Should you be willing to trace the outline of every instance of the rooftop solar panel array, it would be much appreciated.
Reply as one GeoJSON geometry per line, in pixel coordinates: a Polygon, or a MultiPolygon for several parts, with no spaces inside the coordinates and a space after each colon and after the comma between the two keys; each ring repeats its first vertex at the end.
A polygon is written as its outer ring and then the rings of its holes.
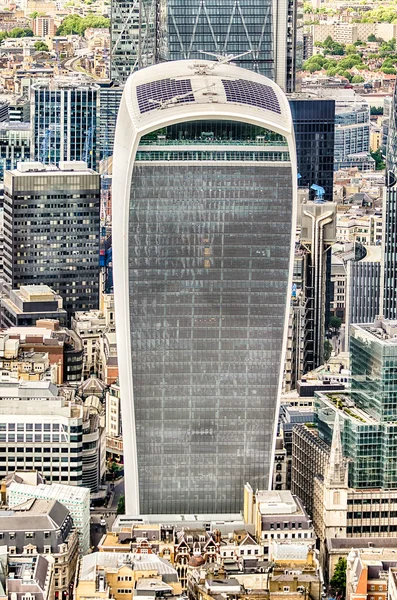
{"type": "Polygon", "coordinates": [[[139,109],[141,114],[157,109],[164,101],[170,100],[178,96],[184,96],[175,99],[175,103],[187,103],[196,101],[192,92],[192,88],[190,79],[168,79],[154,81],[138,85],[136,90],[139,109]]]}
{"type": "Polygon", "coordinates": [[[222,80],[227,100],[230,102],[235,102],[253,106],[281,114],[281,108],[276,93],[270,86],[263,84],[246,80],[222,80]]]}

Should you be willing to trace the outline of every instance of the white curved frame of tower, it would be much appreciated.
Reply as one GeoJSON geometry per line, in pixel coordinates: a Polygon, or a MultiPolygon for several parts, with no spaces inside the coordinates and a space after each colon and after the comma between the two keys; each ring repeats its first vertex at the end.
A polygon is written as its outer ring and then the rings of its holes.
{"type": "MultiPolygon", "coordinates": [[[[293,123],[288,100],[279,86],[266,77],[230,64],[223,64],[205,60],[184,60],[155,65],[133,73],[127,80],[121,102],[117,121],[113,160],[112,195],[112,225],[115,306],[120,392],[122,410],[126,509],[127,515],[140,515],[137,446],[133,394],[133,378],[131,354],[128,251],[130,194],[132,176],[136,152],[142,136],[165,127],[182,122],[207,119],[243,122],[270,130],[285,137],[288,145],[292,175],[292,215],[288,291],[292,285],[296,215],[297,209],[297,162],[293,123]],[[150,100],[157,107],[141,114],[137,98],[137,86],[161,80],[178,78],[191,81],[194,101],[181,102],[182,95],[163,101],[150,100]],[[221,83],[224,79],[249,81],[271,87],[276,95],[280,108],[280,113],[249,104],[227,100],[221,83]]],[[[284,332],[278,384],[278,393],[272,443],[273,450],[270,464],[269,483],[271,487],[278,416],[287,339],[290,295],[286,292],[285,307],[284,332]]]]}

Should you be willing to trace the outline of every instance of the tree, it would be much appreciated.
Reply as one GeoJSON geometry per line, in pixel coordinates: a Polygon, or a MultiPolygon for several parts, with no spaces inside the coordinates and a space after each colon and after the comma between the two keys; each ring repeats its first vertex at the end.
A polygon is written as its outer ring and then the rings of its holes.
{"type": "Polygon", "coordinates": [[[351,83],[356,84],[365,82],[365,78],[363,76],[359,75],[356,75],[352,77],[351,83]]]}
{"type": "Polygon", "coordinates": [[[70,34],[84,35],[85,30],[88,28],[110,28],[110,19],[92,14],[85,17],[84,18],[78,15],[68,15],[62,22],[57,31],[57,35],[72,35],[70,34]]]}
{"type": "Polygon", "coordinates": [[[346,558],[340,557],[335,567],[334,573],[331,579],[330,583],[333,589],[340,593],[344,596],[346,588],[346,576],[347,562],[346,558]]]}
{"type": "Polygon", "coordinates": [[[374,34],[370,34],[367,38],[367,41],[370,42],[376,42],[377,40],[376,36],[374,34]]]}
{"type": "Polygon", "coordinates": [[[324,361],[327,362],[328,362],[331,356],[333,349],[331,342],[329,340],[325,340],[324,345],[324,361]]]}
{"type": "Polygon", "coordinates": [[[341,325],[342,322],[340,318],[335,316],[332,316],[330,320],[330,328],[334,330],[335,332],[340,329],[341,325]]]}
{"type": "Polygon", "coordinates": [[[379,148],[375,151],[371,151],[371,155],[374,159],[376,164],[376,170],[384,170],[385,168],[385,163],[380,149],[379,148]]]}
{"type": "Polygon", "coordinates": [[[379,107],[373,106],[371,106],[370,110],[370,114],[373,115],[383,115],[384,111],[383,106],[377,106],[379,107]]]}
{"type": "Polygon", "coordinates": [[[36,51],[47,52],[49,51],[48,45],[41,41],[37,41],[36,43],[35,41],[34,47],[36,51]]]}
{"type": "Polygon", "coordinates": [[[123,495],[122,494],[119,498],[117,508],[117,514],[125,514],[125,496],[123,495]]]}

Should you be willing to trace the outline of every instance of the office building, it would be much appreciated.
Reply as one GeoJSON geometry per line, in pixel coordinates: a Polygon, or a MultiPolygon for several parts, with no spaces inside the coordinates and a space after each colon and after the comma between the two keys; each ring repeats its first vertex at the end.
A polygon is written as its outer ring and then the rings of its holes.
{"type": "Polygon", "coordinates": [[[394,92],[392,104],[390,108],[390,113],[386,151],[386,192],[384,196],[383,210],[384,226],[383,251],[384,251],[383,266],[383,313],[386,319],[397,319],[397,296],[396,292],[397,284],[397,231],[396,222],[397,200],[397,86],[394,92]]]}
{"type": "Polygon", "coordinates": [[[13,289],[7,290],[5,285],[3,288],[3,294],[0,300],[1,311],[0,314],[0,322],[2,327],[20,327],[35,326],[37,320],[48,319],[56,319],[62,327],[67,323],[67,313],[63,306],[63,302],[62,298],[46,285],[23,285],[18,289],[13,289]]]}
{"type": "Polygon", "coordinates": [[[37,485],[29,485],[22,483],[13,482],[8,489],[8,504],[11,509],[33,498],[48,500],[56,500],[68,509],[78,532],[80,553],[84,555],[89,551],[90,545],[90,491],[86,488],[60,484],[56,484],[46,485],[41,483],[37,485]]]}
{"type": "Polygon", "coordinates": [[[98,134],[97,139],[99,160],[106,159],[113,155],[114,140],[117,117],[123,91],[121,86],[111,84],[109,85],[101,85],[99,92],[99,113],[98,134]]]}
{"type": "Polygon", "coordinates": [[[182,590],[176,570],[166,561],[153,554],[130,554],[110,552],[95,552],[82,558],[81,567],[75,591],[75,600],[85,600],[89,598],[104,599],[112,597],[116,599],[135,596],[149,596],[156,600],[166,595],[168,598],[180,597],[182,590]]]}
{"type": "Polygon", "coordinates": [[[29,123],[0,122],[0,180],[3,181],[5,171],[16,168],[18,161],[27,161],[30,159],[31,133],[29,123]]]}
{"type": "Polygon", "coordinates": [[[0,478],[4,477],[15,469],[35,469],[43,472],[48,481],[82,486],[82,428],[83,410],[80,405],[69,405],[62,396],[58,396],[58,391],[55,385],[47,381],[36,382],[2,383],[0,387],[0,439],[2,443],[0,457],[0,478]]]}
{"type": "Polygon", "coordinates": [[[365,257],[360,261],[351,260],[347,262],[346,295],[346,321],[345,325],[347,333],[350,329],[350,323],[373,323],[381,311],[380,301],[381,291],[381,246],[367,246],[365,257]]]}
{"type": "Polygon", "coordinates": [[[0,356],[4,356],[4,369],[18,370],[14,361],[18,362],[20,358],[33,352],[47,354],[51,367],[56,368],[56,382],[60,384],[64,382],[77,383],[81,381],[83,366],[83,346],[79,337],[72,331],[65,328],[60,328],[58,322],[51,319],[46,321],[37,321],[36,327],[12,327],[7,329],[0,334],[0,356]]]}
{"type": "Polygon", "coordinates": [[[57,165],[61,161],[85,161],[91,170],[97,167],[97,104],[99,100],[99,86],[91,82],[83,81],[77,77],[71,78],[59,78],[43,79],[31,86],[31,127],[32,131],[31,148],[31,159],[47,164],[57,165]]]}
{"type": "Polygon", "coordinates": [[[304,331],[303,354],[303,374],[320,366],[324,361],[324,350],[325,332],[329,319],[331,292],[330,288],[331,270],[331,250],[336,238],[336,204],[332,202],[323,202],[321,198],[311,201],[307,199],[307,194],[300,194],[300,203],[298,211],[299,245],[299,257],[302,262],[302,281],[301,286],[304,297],[304,331]]]}
{"type": "Polygon", "coordinates": [[[255,525],[255,538],[261,545],[261,549],[268,560],[273,541],[290,544],[301,543],[310,547],[316,542],[312,522],[301,501],[298,497],[292,495],[290,491],[253,491],[250,485],[246,484],[244,490],[244,520],[247,525],[255,525]]]}
{"type": "MultiPolygon", "coordinates": [[[[299,176],[298,183],[299,188],[309,188],[314,184],[321,186],[324,190],[323,200],[332,201],[333,197],[335,116],[335,99],[316,99],[306,94],[298,94],[289,96],[289,100],[294,126],[299,176]]],[[[314,199],[314,191],[310,191],[310,198],[314,199]]]]}
{"type": "Polygon", "coordinates": [[[351,365],[352,377],[350,395],[317,394],[316,403],[316,417],[320,435],[325,441],[329,441],[333,426],[333,417],[337,411],[340,417],[344,454],[351,459],[349,466],[349,486],[361,489],[374,488],[388,489],[397,487],[397,468],[394,461],[389,459],[396,451],[396,425],[397,403],[394,398],[393,384],[390,380],[389,373],[397,361],[397,347],[395,341],[397,333],[397,323],[392,321],[378,320],[372,324],[352,325],[350,339],[351,365]]]}
{"type": "Polygon", "coordinates": [[[375,170],[375,162],[370,153],[370,112],[368,103],[364,101],[338,100],[336,104],[335,129],[334,170],[356,167],[361,171],[375,170]]]}
{"type": "Polygon", "coordinates": [[[47,557],[43,555],[35,555],[31,556],[9,557],[6,565],[5,584],[8,594],[3,598],[10,598],[17,600],[23,600],[26,596],[26,587],[29,591],[30,597],[39,598],[43,600],[51,600],[55,598],[55,581],[54,577],[55,569],[54,561],[51,557],[47,557]]]}
{"type": "Polygon", "coordinates": [[[135,0],[115,0],[111,6],[111,79],[119,83],[124,83],[133,71],[154,64],[157,60],[157,42],[158,32],[162,25],[159,21],[160,15],[160,10],[164,11],[165,6],[161,7],[159,0],[150,0],[144,3],[140,3],[135,0]]]}
{"type": "Polygon", "coordinates": [[[4,279],[12,288],[34,284],[45,284],[62,296],[69,318],[75,311],[99,308],[99,228],[100,176],[83,162],[60,163],[59,168],[38,163],[18,163],[17,168],[5,174],[4,225],[4,279]]]}
{"type": "Polygon", "coordinates": [[[110,385],[106,392],[106,408],[105,412],[106,416],[106,451],[113,459],[120,460],[123,456],[123,445],[122,428],[121,413],[120,390],[118,383],[116,382],[110,385]]]}
{"type": "Polygon", "coordinates": [[[130,0],[117,0],[112,6],[111,30],[112,56],[111,78],[124,83],[130,73],[138,69],[161,61],[209,58],[201,53],[236,56],[235,63],[239,66],[269,77],[278,83],[285,91],[292,92],[299,86],[299,74],[303,60],[303,4],[300,0],[258,1],[236,5],[230,0],[223,0],[222,5],[207,0],[188,4],[178,0],[170,0],[164,8],[158,0],[151,0],[142,6],[130,0]]]}
{"type": "Polygon", "coordinates": [[[173,513],[236,512],[241,505],[243,485],[249,480],[253,488],[266,488],[272,475],[272,455],[275,442],[276,410],[283,372],[292,270],[297,198],[296,156],[291,115],[287,99],[274,83],[260,75],[233,66],[211,62],[179,61],[140,70],[127,81],[117,123],[113,175],[113,239],[117,343],[123,425],[127,510],[131,513],[173,513]]]}
{"type": "Polygon", "coordinates": [[[54,37],[56,34],[57,27],[54,21],[54,17],[44,16],[38,16],[33,19],[32,25],[34,36],[41,37],[54,37]]]}
{"type": "Polygon", "coordinates": [[[54,582],[54,598],[62,599],[71,595],[76,571],[78,556],[78,535],[73,523],[69,510],[56,500],[41,500],[33,498],[10,510],[0,513],[0,527],[2,534],[0,541],[0,548],[6,546],[9,555],[19,555],[40,554],[51,555],[55,560],[56,566],[54,582]]]}
{"type": "Polygon", "coordinates": [[[238,66],[257,72],[274,80],[287,92],[295,91],[295,72],[301,68],[303,57],[303,22],[302,3],[295,0],[289,2],[282,0],[276,3],[271,0],[236,5],[230,0],[223,0],[221,5],[208,1],[185,4],[180,0],[170,0],[167,6],[166,27],[159,33],[163,38],[160,47],[160,53],[165,60],[203,59],[202,51],[219,54],[228,54],[236,56],[244,54],[235,61],[238,66]]]}

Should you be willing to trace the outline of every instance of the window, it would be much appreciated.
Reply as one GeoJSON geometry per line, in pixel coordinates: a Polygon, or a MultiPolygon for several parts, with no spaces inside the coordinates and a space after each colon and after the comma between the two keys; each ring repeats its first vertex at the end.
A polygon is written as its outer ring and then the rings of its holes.
{"type": "Polygon", "coordinates": [[[15,539],[15,532],[10,532],[9,537],[9,539],[13,539],[11,540],[15,539]]]}
{"type": "Polygon", "coordinates": [[[288,586],[284,586],[283,589],[284,592],[288,592],[290,591],[290,587],[288,586]]]}
{"type": "Polygon", "coordinates": [[[26,532],[25,535],[25,537],[29,539],[33,539],[34,537],[34,533],[32,532],[26,532]]]}

